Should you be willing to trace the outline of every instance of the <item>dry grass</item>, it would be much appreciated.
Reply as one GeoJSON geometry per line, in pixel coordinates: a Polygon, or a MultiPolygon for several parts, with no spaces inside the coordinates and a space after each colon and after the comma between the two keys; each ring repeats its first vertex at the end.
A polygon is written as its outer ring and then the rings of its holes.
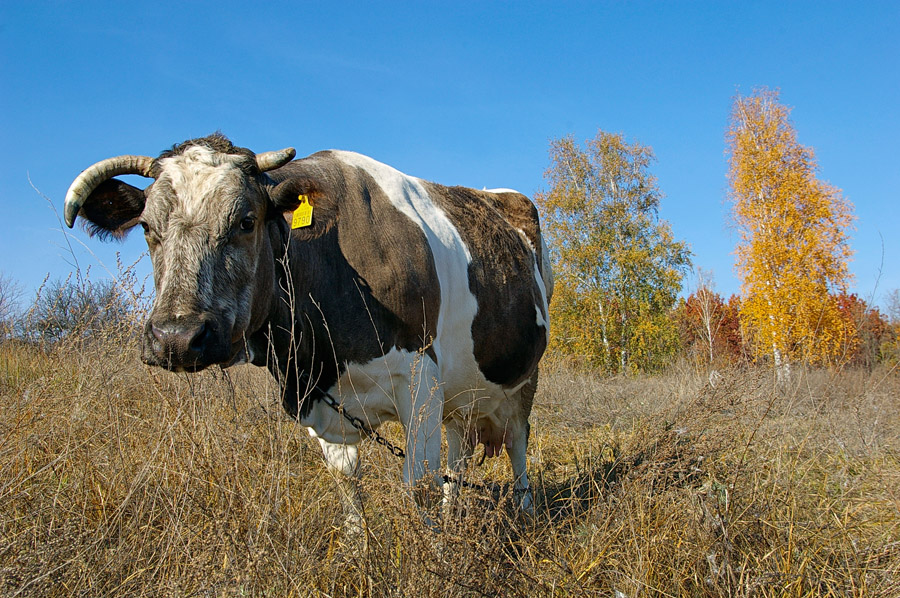
{"type": "MultiPolygon", "coordinates": [[[[399,463],[368,441],[363,446],[367,546],[344,540],[338,488],[325,469],[316,444],[281,413],[273,381],[262,370],[246,367],[182,377],[141,366],[132,334],[124,328],[87,343],[59,345],[50,354],[9,342],[0,347],[0,594],[17,596],[900,596],[900,374],[799,372],[792,387],[777,389],[766,370],[725,371],[713,388],[697,373],[675,370],[662,377],[606,380],[549,365],[544,370],[533,417],[529,470],[535,489],[537,510],[530,520],[517,516],[504,495],[497,501],[466,492],[458,515],[444,520],[441,532],[427,527],[399,484],[399,463]]],[[[475,475],[488,480],[510,480],[506,458],[486,462],[475,475]]]]}

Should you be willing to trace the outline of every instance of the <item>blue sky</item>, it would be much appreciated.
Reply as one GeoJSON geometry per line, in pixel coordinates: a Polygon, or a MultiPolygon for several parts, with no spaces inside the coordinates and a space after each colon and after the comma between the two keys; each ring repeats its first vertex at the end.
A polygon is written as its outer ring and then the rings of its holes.
{"type": "MultiPolygon", "coordinates": [[[[260,152],[293,145],[301,156],[329,147],[360,151],[416,176],[447,184],[515,188],[531,196],[543,188],[549,140],[568,134],[584,140],[601,128],[653,147],[657,160],[652,169],[665,196],[659,213],[692,248],[695,264],[713,271],[718,291],[725,295],[740,291],[733,269],[735,234],[729,227],[724,133],[733,96],[763,86],[780,89],[782,102],[790,106],[801,143],[815,148],[823,179],[842,189],[855,208],[853,291],[880,304],[886,292],[900,287],[900,115],[900,2],[353,2],[56,2],[0,3],[0,201],[5,215],[0,226],[0,271],[17,280],[31,293],[47,275],[64,278],[73,264],[56,215],[68,186],[81,170],[98,160],[125,153],[156,155],[174,143],[220,130],[238,144],[260,152]]],[[[116,251],[130,264],[146,249],[141,235],[135,233],[123,244],[90,241],[77,226],[72,241],[78,263],[97,277],[115,269],[116,251]]]]}

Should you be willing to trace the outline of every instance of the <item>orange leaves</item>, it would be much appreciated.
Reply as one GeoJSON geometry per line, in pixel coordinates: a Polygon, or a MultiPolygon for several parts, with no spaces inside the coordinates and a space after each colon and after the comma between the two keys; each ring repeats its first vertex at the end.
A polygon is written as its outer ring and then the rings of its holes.
{"type": "Polygon", "coordinates": [[[851,255],[847,233],[853,219],[851,206],[838,189],[816,179],[817,164],[812,150],[799,144],[789,117],[789,109],[779,103],[777,92],[762,88],[751,97],[735,97],[727,139],[729,146],[729,177],[733,219],[738,231],[737,264],[744,296],[741,318],[753,337],[757,355],[774,354],[792,361],[801,359],[816,363],[832,363],[842,361],[848,338],[852,337],[846,318],[842,317],[833,293],[845,290],[850,277],[847,263],[851,255]]]}
{"type": "Polygon", "coordinates": [[[685,299],[680,300],[674,314],[680,329],[683,347],[687,357],[699,365],[717,367],[723,364],[735,363],[743,359],[743,340],[740,323],[740,298],[734,295],[726,302],[720,295],[712,290],[708,280],[702,280],[695,292],[685,299]]]}

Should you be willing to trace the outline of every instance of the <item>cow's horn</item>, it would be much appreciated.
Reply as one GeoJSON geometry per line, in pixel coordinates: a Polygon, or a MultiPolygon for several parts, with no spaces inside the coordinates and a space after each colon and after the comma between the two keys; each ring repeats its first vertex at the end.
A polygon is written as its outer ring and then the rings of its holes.
{"type": "Polygon", "coordinates": [[[296,152],[294,148],[286,148],[281,150],[261,153],[256,155],[256,162],[260,172],[266,172],[280,167],[295,158],[296,152]]]}
{"type": "Polygon", "coordinates": [[[64,210],[64,216],[67,226],[71,228],[74,224],[77,215],[86,198],[103,182],[115,176],[127,174],[134,174],[150,178],[154,178],[152,174],[154,159],[146,156],[123,155],[98,162],[83,171],[70,186],[66,195],[64,210]]]}

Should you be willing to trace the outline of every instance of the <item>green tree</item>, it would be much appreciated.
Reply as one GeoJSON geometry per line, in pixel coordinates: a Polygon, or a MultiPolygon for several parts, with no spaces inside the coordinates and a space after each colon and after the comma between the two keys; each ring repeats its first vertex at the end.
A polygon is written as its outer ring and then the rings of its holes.
{"type": "Polygon", "coordinates": [[[771,355],[781,377],[787,373],[790,362],[798,360],[822,363],[841,361],[847,354],[847,339],[852,339],[846,318],[842,317],[835,295],[845,291],[850,278],[848,263],[851,253],[847,232],[853,220],[851,205],[838,190],[816,178],[817,165],[812,149],[799,144],[787,107],[780,104],[777,90],[760,89],[749,97],[738,96],[734,100],[727,137],[730,153],[729,177],[733,219],[738,231],[737,268],[742,281],[743,304],[741,314],[742,322],[751,333],[758,356],[771,355]]]}
{"type": "Polygon", "coordinates": [[[554,262],[557,283],[551,312],[553,320],[552,349],[573,356],[608,372],[622,373],[655,369],[665,365],[678,348],[680,334],[670,315],[683,277],[690,264],[690,253],[685,243],[674,239],[670,226],[657,217],[662,194],[648,169],[654,158],[650,147],[627,142],[623,135],[601,131],[581,148],[571,135],[550,142],[550,165],[545,174],[550,189],[536,195],[554,262]]]}

